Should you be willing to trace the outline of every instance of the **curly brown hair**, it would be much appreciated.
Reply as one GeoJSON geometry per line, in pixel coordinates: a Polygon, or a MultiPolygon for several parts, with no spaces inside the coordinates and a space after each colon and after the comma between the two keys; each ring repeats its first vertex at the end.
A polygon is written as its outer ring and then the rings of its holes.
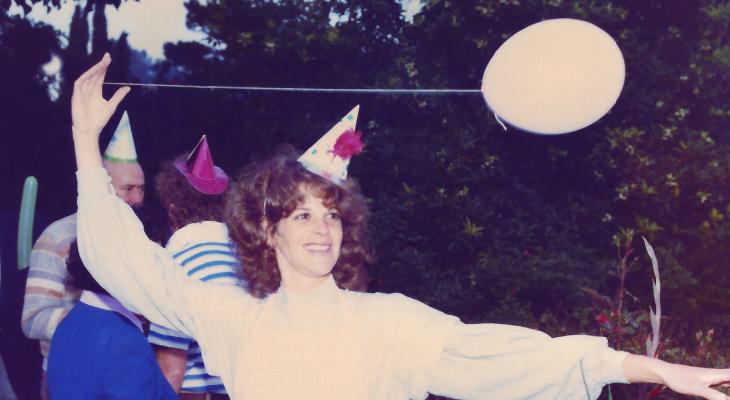
{"type": "Polygon", "coordinates": [[[292,146],[282,146],[273,157],[261,163],[254,163],[242,172],[237,182],[230,187],[226,201],[225,218],[231,238],[236,245],[242,264],[242,275],[248,282],[248,289],[251,294],[260,298],[276,291],[280,287],[281,277],[273,248],[268,245],[268,233],[274,232],[279,221],[289,216],[304,199],[303,187],[318,197],[322,198],[325,205],[337,209],[341,217],[343,233],[340,255],[332,271],[335,280],[340,288],[361,291],[366,290],[367,281],[365,267],[373,259],[367,233],[369,213],[365,199],[355,181],[351,178],[339,186],[305,169],[297,160],[298,153],[292,146]]]}
{"type": "Polygon", "coordinates": [[[155,175],[155,188],[162,205],[167,211],[173,228],[178,229],[192,223],[207,221],[223,222],[224,194],[214,195],[204,194],[196,190],[174,166],[175,160],[184,160],[187,155],[183,154],[174,159],[161,163],[159,172],[155,175]]]}

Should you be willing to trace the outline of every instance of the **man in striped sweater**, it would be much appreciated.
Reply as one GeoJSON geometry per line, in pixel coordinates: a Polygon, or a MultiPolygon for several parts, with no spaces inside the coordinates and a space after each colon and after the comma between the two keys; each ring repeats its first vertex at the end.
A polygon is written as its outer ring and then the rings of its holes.
{"type": "MultiPolygon", "coordinates": [[[[204,135],[188,159],[179,158],[172,162],[163,163],[155,179],[155,186],[163,207],[167,209],[174,233],[166,247],[190,279],[220,284],[242,284],[238,276],[238,262],[228,236],[228,231],[223,222],[223,195],[228,183],[228,177],[220,168],[213,165],[207,141],[204,135]]],[[[181,399],[227,398],[226,392],[219,377],[207,375],[199,346],[193,339],[152,323],[148,340],[155,345],[158,361],[169,382],[180,394],[181,399]]]]}
{"type": "MultiPolygon", "coordinates": [[[[76,213],[50,224],[42,233],[34,245],[31,253],[21,321],[22,330],[28,338],[40,340],[40,349],[43,356],[43,374],[41,382],[41,399],[47,399],[46,368],[51,339],[58,325],[76,303],[81,292],[67,284],[67,273],[66,261],[70,246],[76,239],[76,213]]],[[[143,204],[145,184],[143,171],[139,165],[128,119],[125,113],[117,129],[104,154],[104,165],[112,180],[112,185],[117,195],[133,208],[143,204]]]]}

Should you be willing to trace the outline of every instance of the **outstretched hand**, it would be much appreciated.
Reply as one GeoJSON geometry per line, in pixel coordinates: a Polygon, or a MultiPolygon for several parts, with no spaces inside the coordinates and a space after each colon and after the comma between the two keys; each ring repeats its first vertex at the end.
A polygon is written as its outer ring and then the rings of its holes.
{"type": "Polygon", "coordinates": [[[730,397],[712,387],[730,387],[730,369],[721,369],[703,368],[670,363],[654,358],[629,354],[624,360],[622,367],[625,378],[631,383],[654,383],[665,385],[675,392],[687,395],[700,397],[709,400],[730,400],[730,397]]]}
{"type": "Polygon", "coordinates": [[[720,369],[702,368],[676,364],[665,364],[657,373],[668,387],[674,391],[683,394],[701,397],[710,400],[728,400],[730,398],[721,392],[712,388],[711,386],[730,387],[730,369],[720,369]]]}
{"type": "Polygon", "coordinates": [[[74,141],[92,141],[98,145],[98,139],[102,130],[114,113],[118,105],[131,89],[126,86],[118,89],[109,100],[103,99],[102,88],[107,69],[111,62],[111,57],[106,52],[101,60],[80,76],[75,82],[71,103],[74,141]]]}

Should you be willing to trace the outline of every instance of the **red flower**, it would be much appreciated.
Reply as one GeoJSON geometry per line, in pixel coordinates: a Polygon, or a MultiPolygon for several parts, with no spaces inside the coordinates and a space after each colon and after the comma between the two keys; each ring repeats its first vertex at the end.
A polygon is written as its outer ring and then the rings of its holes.
{"type": "Polygon", "coordinates": [[[361,133],[353,129],[349,129],[341,134],[336,141],[332,151],[334,155],[346,160],[359,153],[363,150],[364,146],[363,142],[361,140],[361,133]]]}
{"type": "Polygon", "coordinates": [[[602,325],[608,323],[608,319],[604,313],[600,313],[596,318],[596,321],[600,324],[602,325]]]}

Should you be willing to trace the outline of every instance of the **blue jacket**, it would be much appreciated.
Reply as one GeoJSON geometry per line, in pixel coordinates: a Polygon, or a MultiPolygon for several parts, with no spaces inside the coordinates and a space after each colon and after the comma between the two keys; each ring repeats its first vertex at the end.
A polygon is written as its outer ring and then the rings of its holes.
{"type": "Polygon", "coordinates": [[[104,310],[79,302],[60,323],[53,336],[48,362],[48,385],[50,398],[54,400],[78,399],[178,399],[178,397],[163,375],[150,346],[142,332],[127,318],[113,311],[104,310]]]}

